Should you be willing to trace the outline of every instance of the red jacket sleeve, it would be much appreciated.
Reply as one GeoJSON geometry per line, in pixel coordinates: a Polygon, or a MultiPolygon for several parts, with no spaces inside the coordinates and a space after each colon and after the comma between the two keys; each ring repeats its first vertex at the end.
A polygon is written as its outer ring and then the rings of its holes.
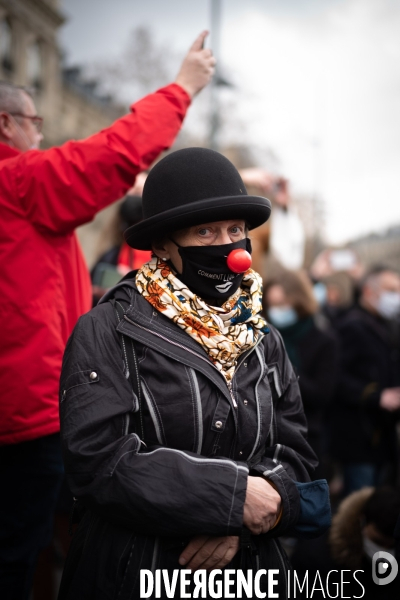
{"type": "Polygon", "coordinates": [[[189,95],[179,86],[173,83],[144,98],[131,106],[131,113],[117,120],[112,126],[84,140],[68,142],[61,146],[42,151],[30,151],[22,154],[9,162],[10,175],[15,178],[14,192],[17,196],[17,202],[26,213],[27,218],[38,227],[56,233],[66,233],[91,220],[97,212],[123,196],[132,185],[137,174],[148,167],[162,151],[170,147],[178,133],[190,101],[189,95]]]}

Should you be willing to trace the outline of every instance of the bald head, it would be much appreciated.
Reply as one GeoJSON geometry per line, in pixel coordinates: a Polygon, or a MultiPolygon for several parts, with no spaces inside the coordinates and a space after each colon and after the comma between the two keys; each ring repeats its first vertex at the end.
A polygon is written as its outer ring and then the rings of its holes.
{"type": "Polygon", "coordinates": [[[27,98],[32,98],[32,94],[30,93],[29,89],[21,86],[18,86],[8,82],[0,81],[0,112],[4,111],[10,113],[15,112],[24,113],[26,106],[27,98]]]}

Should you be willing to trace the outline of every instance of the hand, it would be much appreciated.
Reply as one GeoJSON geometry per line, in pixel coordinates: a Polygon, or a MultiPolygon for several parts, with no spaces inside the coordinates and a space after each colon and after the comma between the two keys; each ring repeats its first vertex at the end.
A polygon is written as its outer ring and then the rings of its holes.
{"type": "Polygon", "coordinates": [[[204,535],[200,535],[193,538],[182,552],[179,559],[179,564],[193,571],[200,569],[210,570],[225,567],[233,558],[239,549],[239,536],[229,536],[217,537],[204,535]]]}
{"type": "Polygon", "coordinates": [[[215,70],[216,59],[214,58],[210,49],[203,49],[204,41],[208,34],[208,31],[203,31],[196,39],[191,47],[182,64],[175,82],[179,85],[184,88],[187,93],[192,97],[202,90],[210,81],[215,70]]]}
{"type": "Polygon", "coordinates": [[[281,507],[281,498],[278,492],[274,489],[270,483],[261,477],[257,477],[249,476],[244,507],[244,511],[243,524],[255,535],[268,532],[276,523],[281,507]]]}
{"type": "Polygon", "coordinates": [[[381,394],[379,404],[381,408],[388,411],[393,412],[400,409],[400,387],[395,388],[388,388],[383,390],[381,394]]]}

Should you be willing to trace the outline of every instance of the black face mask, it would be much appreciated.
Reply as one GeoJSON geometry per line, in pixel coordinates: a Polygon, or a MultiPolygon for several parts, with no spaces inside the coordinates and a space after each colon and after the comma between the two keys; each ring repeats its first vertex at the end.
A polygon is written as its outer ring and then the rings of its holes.
{"type": "Polygon", "coordinates": [[[178,274],[178,278],[194,293],[202,298],[209,299],[226,300],[236,292],[242,283],[243,273],[235,273],[228,268],[227,263],[227,257],[232,250],[240,248],[246,250],[251,254],[251,243],[249,238],[244,239],[230,244],[221,245],[199,246],[192,246],[182,247],[178,246],[183,265],[183,270],[182,274],[178,274]]]}

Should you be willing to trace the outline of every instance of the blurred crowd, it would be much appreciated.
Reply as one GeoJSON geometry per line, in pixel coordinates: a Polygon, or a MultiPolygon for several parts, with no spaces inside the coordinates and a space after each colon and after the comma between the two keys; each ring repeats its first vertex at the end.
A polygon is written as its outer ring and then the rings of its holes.
{"type": "MultiPolygon", "coordinates": [[[[334,516],[330,532],[315,540],[287,540],[287,550],[299,577],[308,575],[311,581],[317,571],[323,580],[334,569],[364,570],[367,576],[363,581],[366,598],[397,598],[400,591],[399,581],[378,588],[373,582],[371,572],[372,558],[376,552],[383,551],[393,555],[399,557],[400,515],[400,273],[386,264],[365,265],[351,248],[326,248],[316,256],[308,268],[304,268],[305,238],[301,222],[292,205],[287,180],[254,169],[241,172],[245,182],[268,195],[273,201],[273,216],[268,224],[252,232],[254,264],[264,278],[264,312],[269,322],[279,330],[298,378],[308,425],[308,439],[319,460],[314,479],[325,478],[329,481],[334,516]]],[[[342,591],[343,597],[360,596],[361,588],[352,582],[342,591]]],[[[322,591],[316,591],[312,597],[326,597],[322,591]]],[[[305,589],[296,597],[310,597],[305,589]]]]}

